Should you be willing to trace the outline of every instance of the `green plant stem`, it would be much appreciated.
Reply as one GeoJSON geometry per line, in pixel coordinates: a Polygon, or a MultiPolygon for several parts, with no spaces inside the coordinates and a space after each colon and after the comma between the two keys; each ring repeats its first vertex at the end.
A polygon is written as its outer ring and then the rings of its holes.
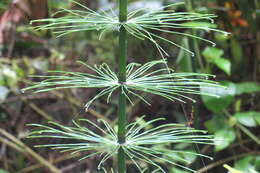
{"type": "Polygon", "coordinates": [[[260,141],[257,136],[256,136],[252,133],[245,127],[239,123],[237,123],[236,126],[247,135],[259,145],[260,145],[260,141]]]}
{"type": "MultiPolygon", "coordinates": [[[[237,121],[236,126],[249,137],[259,145],[260,145],[260,141],[257,136],[256,136],[249,130],[238,122],[237,121]]],[[[233,116],[231,115],[230,114],[227,110],[223,110],[223,111],[228,118],[229,116],[229,118],[233,116]]]]}
{"type": "MultiPolygon", "coordinates": [[[[199,65],[201,69],[204,69],[204,66],[200,52],[198,40],[194,38],[192,39],[195,53],[196,58],[197,57],[199,65]]],[[[197,35],[196,31],[193,29],[192,30],[192,35],[197,35]]]]}
{"type": "Polygon", "coordinates": [[[259,9],[260,7],[259,2],[256,0],[254,0],[256,8],[257,9],[259,9]]]}
{"type": "MultiPolygon", "coordinates": [[[[196,72],[198,71],[197,62],[195,58],[196,57],[198,60],[199,65],[201,69],[204,69],[204,66],[202,61],[200,52],[199,47],[198,41],[194,38],[193,38],[191,43],[189,43],[189,46],[193,48],[194,52],[195,57],[192,57],[191,56],[192,66],[192,72],[196,72]]],[[[197,117],[198,110],[198,106],[194,104],[190,103],[192,107],[193,111],[193,119],[194,119],[193,125],[196,129],[199,125],[197,119],[195,118],[194,117],[197,117]]],[[[185,0],[185,2],[186,10],[190,12],[194,12],[193,8],[193,4],[192,0],[185,0]]],[[[192,29],[190,30],[191,34],[196,36],[197,34],[196,30],[192,29]]]]}
{"type": "MultiPolygon", "coordinates": [[[[127,49],[127,33],[125,28],[121,26],[119,33],[119,57],[118,78],[120,83],[124,83],[126,80],[126,69],[127,49]]],[[[121,87],[118,98],[118,143],[123,144],[125,141],[125,136],[126,130],[125,128],[127,123],[126,116],[126,98],[124,94],[123,93],[123,87],[121,87]]],[[[126,22],[127,18],[127,0],[119,0],[119,19],[121,23],[122,23],[126,22]]],[[[126,166],[125,165],[125,155],[124,151],[121,147],[118,151],[118,172],[121,173],[125,173],[126,166]]]]}
{"type": "MultiPolygon", "coordinates": [[[[192,46],[196,57],[198,61],[199,67],[202,69],[204,69],[204,66],[200,52],[198,40],[194,38],[192,40],[192,46]]],[[[193,4],[192,0],[187,0],[185,1],[186,5],[186,9],[190,12],[194,12],[193,5],[193,4]]],[[[197,70],[196,64],[197,64],[195,60],[193,59],[195,58],[191,58],[194,60],[192,60],[193,64],[193,71],[196,72],[197,70]]],[[[191,32],[192,35],[196,36],[197,34],[196,30],[192,29],[191,32]]]]}

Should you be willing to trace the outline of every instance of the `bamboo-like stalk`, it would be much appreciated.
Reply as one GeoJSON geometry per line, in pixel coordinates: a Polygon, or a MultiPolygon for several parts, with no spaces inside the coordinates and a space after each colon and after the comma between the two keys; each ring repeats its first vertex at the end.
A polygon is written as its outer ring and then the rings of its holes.
{"type": "MultiPolygon", "coordinates": [[[[122,83],[126,81],[126,69],[127,49],[127,33],[125,28],[121,26],[119,33],[119,57],[118,76],[119,82],[122,83]]],[[[127,121],[126,118],[126,98],[124,94],[123,93],[123,87],[121,87],[118,98],[118,143],[123,144],[125,141],[125,137],[126,129],[125,129],[127,121]]],[[[126,22],[127,18],[127,0],[119,0],[119,19],[121,23],[122,23],[126,22]]],[[[118,172],[121,173],[125,173],[126,166],[125,165],[125,154],[123,148],[121,147],[118,151],[118,172]]]]}

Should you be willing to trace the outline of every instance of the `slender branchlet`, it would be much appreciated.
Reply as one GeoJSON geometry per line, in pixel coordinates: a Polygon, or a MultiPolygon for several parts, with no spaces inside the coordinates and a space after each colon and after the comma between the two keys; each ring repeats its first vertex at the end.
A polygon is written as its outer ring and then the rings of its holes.
{"type": "Polygon", "coordinates": [[[112,71],[107,64],[96,65],[92,67],[79,60],[79,63],[97,74],[84,73],[78,72],[54,71],[49,72],[52,75],[36,75],[30,76],[36,78],[46,78],[43,81],[34,83],[33,85],[23,89],[22,91],[32,90],[36,93],[68,88],[98,88],[102,90],[85,104],[85,108],[87,111],[92,102],[106,95],[107,104],[110,102],[111,96],[116,90],[120,90],[120,95],[126,99],[132,104],[133,104],[131,97],[134,96],[138,97],[150,106],[149,101],[142,97],[138,92],[145,92],[151,94],[160,96],[173,101],[184,103],[188,100],[195,102],[195,100],[189,96],[190,94],[216,96],[218,95],[212,95],[210,92],[206,93],[211,89],[216,89],[222,87],[215,82],[209,79],[214,77],[214,75],[199,73],[176,73],[171,69],[166,66],[166,62],[163,60],[151,61],[142,65],[141,64],[131,63],[125,67],[123,80],[118,78],[115,72],[112,71]],[[164,68],[156,67],[164,64],[164,68]]]}
{"type": "MultiPolygon", "coordinates": [[[[99,39],[101,39],[104,33],[111,31],[119,31],[119,33],[125,30],[131,35],[139,39],[144,40],[146,39],[152,42],[158,50],[162,57],[168,56],[168,54],[157,41],[162,41],[182,49],[193,55],[193,52],[168,38],[163,37],[155,33],[154,31],[158,31],[170,34],[179,35],[196,39],[206,42],[215,46],[215,43],[211,41],[195,35],[184,32],[187,29],[210,31],[218,32],[228,34],[227,32],[217,29],[210,23],[214,23],[214,19],[217,16],[213,14],[203,14],[192,12],[177,12],[172,9],[185,3],[176,3],[165,6],[155,10],[150,10],[146,12],[148,9],[144,8],[138,9],[127,13],[127,10],[122,12],[121,4],[119,10],[119,17],[113,9],[105,11],[103,10],[96,12],[82,5],[75,1],[70,0],[85,10],[80,10],[64,9],[54,14],[61,13],[68,13],[63,17],[34,20],[33,23],[44,22],[48,22],[48,24],[37,26],[36,29],[41,30],[52,29],[54,33],[58,35],[58,37],[77,32],[94,30],[100,33],[99,39]]],[[[122,0],[118,1],[125,6],[126,6],[122,0]]]]}
{"type": "Polygon", "coordinates": [[[184,169],[189,171],[196,172],[180,163],[191,163],[182,155],[198,156],[212,159],[205,155],[197,153],[192,151],[190,152],[169,148],[170,144],[188,143],[189,144],[208,144],[213,145],[214,141],[212,135],[205,135],[206,131],[196,129],[180,124],[164,124],[164,118],[156,119],[142,123],[144,116],[126,126],[125,139],[124,143],[119,143],[116,131],[109,124],[109,123],[103,120],[99,120],[99,125],[86,119],[80,119],[77,121],[72,121],[74,126],[73,127],[61,125],[54,122],[50,122],[50,126],[35,124],[29,124],[36,129],[30,134],[29,138],[46,138],[63,139],[67,141],[67,142],[51,144],[42,144],[35,147],[46,147],[59,150],[62,152],[69,152],[72,154],[76,154],[80,152],[85,152],[87,153],[78,160],[82,160],[96,156],[100,158],[98,169],[105,167],[104,163],[110,158],[120,153],[120,150],[123,150],[125,155],[131,160],[133,165],[135,165],[140,172],[143,172],[148,169],[143,167],[141,163],[143,162],[160,171],[166,173],[166,171],[162,168],[161,163],[170,164],[184,169]],[[163,124],[155,127],[152,126],[156,123],[160,123],[163,124]],[[92,131],[95,127],[96,131],[92,131]]]}

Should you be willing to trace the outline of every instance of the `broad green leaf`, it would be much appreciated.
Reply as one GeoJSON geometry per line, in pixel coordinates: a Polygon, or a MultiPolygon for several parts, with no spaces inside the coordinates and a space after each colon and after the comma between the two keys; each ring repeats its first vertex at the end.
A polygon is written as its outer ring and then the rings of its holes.
{"type": "Polygon", "coordinates": [[[224,53],[225,52],[221,49],[212,47],[206,47],[206,49],[202,52],[204,53],[202,53],[208,63],[211,63],[216,65],[216,66],[227,74],[230,75],[231,73],[231,62],[227,59],[222,57],[222,56],[224,53]]]}
{"type": "Polygon", "coordinates": [[[236,84],[236,95],[238,95],[248,93],[259,92],[260,90],[260,85],[258,83],[252,82],[242,82],[244,83],[240,83],[236,84]]]}
{"type": "Polygon", "coordinates": [[[213,63],[214,63],[216,59],[221,58],[221,57],[224,53],[225,52],[221,49],[216,48],[212,47],[208,47],[210,46],[206,47],[204,51],[203,50],[202,54],[206,59],[208,62],[213,63]]]}
{"type": "Polygon", "coordinates": [[[0,103],[4,101],[6,98],[9,92],[9,89],[8,88],[4,86],[0,86],[0,103]]]}
{"type": "Polygon", "coordinates": [[[211,111],[215,113],[219,113],[222,110],[228,107],[232,102],[234,98],[235,92],[235,84],[231,82],[225,81],[219,83],[224,86],[226,87],[222,87],[212,88],[214,87],[207,88],[203,88],[201,89],[203,93],[204,92],[214,94],[219,96],[219,98],[207,96],[201,96],[203,102],[206,107],[211,111]]]}
{"type": "Polygon", "coordinates": [[[236,160],[235,167],[239,169],[246,167],[249,163],[253,161],[254,157],[252,156],[247,156],[245,157],[244,157],[241,159],[237,161],[236,160]]]}
{"type": "Polygon", "coordinates": [[[260,113],[259,112],[255,112],[251,111],[252,112],[243,112],[237,113],[234,115],[237,120],[242,124],[249,127],[253,127],[257,126],[257,123],[255,117],[259,117],[260,115],[260,113]]]}
{"type": "Polygon", "coordinates": [[[234,129],[230,128],[224,128],[226,129],[221,129],[216,132],[215,131],[214,137],[214,141],[216,146],[215,147],[215,151],[219,151],[225,149],[227,147],[235,140],[236,136],[234,129]]]}
{"type": "Polygon", "coordinates": [[[222,129],[223,129],[228,126],[228,123],[226,118],[222,115],[214,115],[212,119],[205,122],[205,124],[204,124],[207,129],[210,133],[214,133],[219,130],[222,129]]]}
{"type": "Polygon", "coordinates": [[[240,170],[244,172],[248,172],[250,173],[253,171],[258,168],[256,167],[260,165],[257,165],[257,162],[259,157],[250,156],[246,156],[248,157],[245,157],[235,162],[235,164],[234,168],[240,170]],[[250,172],[250,170],[252,171],[250,172]]]}
{"type": "Polygon", "coordinates": [[[215,59],[214,63],[217,67],[223,71],[228,75],[232,74],[231,73],[231,63],[228,59],[224,58],[218,58],[216,59],[215,59]]]}

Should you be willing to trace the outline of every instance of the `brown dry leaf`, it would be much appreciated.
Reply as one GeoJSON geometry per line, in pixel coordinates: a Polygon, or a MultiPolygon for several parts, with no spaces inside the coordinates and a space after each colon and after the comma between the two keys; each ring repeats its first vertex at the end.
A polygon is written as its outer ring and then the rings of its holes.
{"type": "Polygon", "coordinates": [[[4,42],[9,37],[10,33],[11,29],[12,31],[12,26],[16,24],[21,20],[22,12],[15,7],[16,6],[10,6],[8,10],[4,12],[2,16],[0,18],[0,44],[4,42]]]}
{"type": "Polygon", "coordinates": [[[13,0],[9,7],[0,17],[0,45],[4,42],[12,42],[12,40],[8,39],[13,34],[11,33],[16,31],[12,29],[17,27],[16,26],[16,25],[27,19],[28,20],[39,19],[47,17],[47,0],[13,0]]]}

